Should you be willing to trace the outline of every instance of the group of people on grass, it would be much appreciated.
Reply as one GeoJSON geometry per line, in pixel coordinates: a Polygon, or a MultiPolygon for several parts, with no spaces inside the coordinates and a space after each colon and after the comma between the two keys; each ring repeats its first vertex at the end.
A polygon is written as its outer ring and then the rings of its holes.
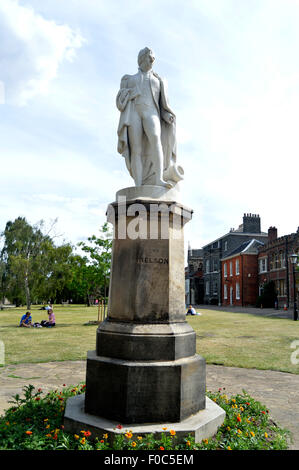
{"type": "Polygon", "coordinates": [[[22,327],[28,327],[26,328],[35,327],[39,328],[44,327],[55,327],[56,321],[55,316],[53,310],[52,304],[49,304],[48,306],[43,309],[47,310],[48,316],[48,320],[43,320],[39,323],[33,323],[31,314],[28,310],[21,318],[19,326],[22,327]]]}

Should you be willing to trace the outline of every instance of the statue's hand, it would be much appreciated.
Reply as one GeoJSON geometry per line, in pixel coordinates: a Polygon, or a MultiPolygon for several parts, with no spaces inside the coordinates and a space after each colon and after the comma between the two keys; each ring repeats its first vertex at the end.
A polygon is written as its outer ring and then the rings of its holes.
{"type": "Polygon", "coordinates": [[[173,124],[175,120],[175,118],[171,113],[165,112],[167,113],[164,113],[163,117],[165,121],[169,124],[173,124]]]}

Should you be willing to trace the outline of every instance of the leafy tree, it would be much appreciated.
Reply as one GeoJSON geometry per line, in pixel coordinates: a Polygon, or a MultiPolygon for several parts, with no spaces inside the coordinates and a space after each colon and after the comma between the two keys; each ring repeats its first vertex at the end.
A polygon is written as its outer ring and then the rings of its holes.
{"type": "Polygon", "coordinates": [[[67,260],[72,250],[71,246],[67,244],[57,248],[49,234],[43,234],[44,223],[42,221],[35,225],[31,226],[24,217],[19,217],[13,221],[7,222],[4,232],[2,234],[4,241],[1,253],[1,261],[5,266],[4,272],[2,276],[3,294],[8,296],[17,305],[23,304],[25,300],[29,310],[33,299],[47,299],[51,296],[55,297],[62,288],[62,284],[66,282],[67,272],[67,260]]]}
{"type": "Polygon", "coordinates": [[[274,281],[268,281],[270,282],[264,284],[262,293],[261,294],[258,298],[257,302],[257,306],[260,307],[262,306],[266,308],[274,308],[275,304],[277,300],[277,294],[275,285],[274,281]]]}
{"type": "Polygon", "coordinates": [[[91,296],[96,296],[99,292],[103,293],[105,300],[107,296],[107,290],[109,283],[111,259],[112,241],[112,234],[107,223],[105,223],[100,230],[101,234],[99,237],[93,235],[87,239],[89,243],[81,242],[78,245],[84,252],[88,254],[89,264],[85,266],[85,273],[90,280],[88,304],[90,304],[91,296]]]}

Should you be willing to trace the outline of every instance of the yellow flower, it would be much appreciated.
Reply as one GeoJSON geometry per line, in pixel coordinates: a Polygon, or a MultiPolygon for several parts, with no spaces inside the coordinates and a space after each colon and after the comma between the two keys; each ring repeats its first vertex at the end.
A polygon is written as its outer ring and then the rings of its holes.
{"type": "Polygon", "coordinates": [[[125,432],[125,436],[129,439],[132,438],[133,434],[131,432],[127,432],[126,434],[125,432]]]}
{"type": "Polygon", "coordinates": [[[167,427],[163,427],[162,430],[167,430],[167,427]]]}
{"type": "Polygon", "coordinates": [[[137,445],[135,441],[134,441],[131,443],[132,447],[136,447],[136,445],[137,445]]]}
{"type": "Polygon", "coordinates": [[[105,439],[109,438],[108,437],[108,434],[104,434],[103,437],[105,439]]]}
{"type": "Polygon", "coordinates": [[[80,442],[80,443],[84,445],[86,441],[86,439],[87,438],[83,437],[80,442]]]}
{"type": "Polygon", "coordinates": [[[51,434],[46,434],[46,437],[50,438],[51,436],[52,438],[51,434]]]}
{"type": "Polygon", "coordinates": [[[240,410],[242,413],[244,410],[244,409],[241,405],[240,410]]]}
{"type": "Polygon", "coordinates": [[[50,427],[49,423],[46,427],[46,429],[50,428],[50,427]]]}
{"type": "Polygon", "coordinates": [[[176,431],[172,430],[170,430],[170,434],[173,436],[175,436],[176,435],[176,431]]]}
{"type": "Polygon", "coordinates": [[[77,441],[79,439],[79,435],[75,434],[74,437],[77,441]]]}
{"type": "Polygon", "coordinates": [[[230,446],[229,447],[228,445],[227,450],[232,450],[230,446]]]}
{"type": "Polygon", "coordinates": [[[231,430],[231,429],[228,425],[226,429],[229,431],[231,430]]]}
{"type": "Polygon", "coordinates": [[[48,418],[44,419],[44,422],[47,422],[48,420],[48,418]]]}
{"type": "Polygon", "coordinates": [[[209,439],[205,439],[203,440],[204,444],[208,444],[209,441],[207,440],[209,439]]]}
{"type": "Polygon", "coordinates": [[[237,429],[238,434],[242,434],[242,431],[239,429],[237,429]]]}
{"type": "Polygon", "coordinates": [[[187,447],[188,446],[192,445],[191,444],[189,440],[186,442],[187,447]]]}
{"type": "Polygon", "coordinates": [[[143,439],[142,436],[138,436],[137,439],[141,441],[143,439]]]}
{"type": "Polygon", "coordinates": [[[234,399],[230,400],[234,403],[236,403],[236,400],[234,399]]]}
{"type": "Polygon", "coordinates": [[[255,435],[256,434],[252,431],[250,431],[251,436],[254,437],[255,435]]]}
{"type": "Polygon", "coordinates": [[[265,432],[264,436],[265,434],[265,438],[268,438],[268,434],[265,432]]]}

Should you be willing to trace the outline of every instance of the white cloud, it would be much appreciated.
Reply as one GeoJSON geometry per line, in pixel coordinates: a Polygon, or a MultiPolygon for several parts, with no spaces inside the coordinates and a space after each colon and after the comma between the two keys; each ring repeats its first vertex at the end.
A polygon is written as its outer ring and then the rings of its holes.
{"type": "Polygon", "coordinates": [[[69,61],[73,60],[77,49],[82,46],[84,40],[79,32],[75,32],[66,24],[60,24],[44,19],[41,15],[36,13],[32,7],[19,5],[18,0],[4,0],[0,4],[0,78],[5,84],[7,102],[16,105],[24,105],[32,98],[37,95],[46,93],[50,82],[56,77],[59,65],[65,60],[69,61]]]}

